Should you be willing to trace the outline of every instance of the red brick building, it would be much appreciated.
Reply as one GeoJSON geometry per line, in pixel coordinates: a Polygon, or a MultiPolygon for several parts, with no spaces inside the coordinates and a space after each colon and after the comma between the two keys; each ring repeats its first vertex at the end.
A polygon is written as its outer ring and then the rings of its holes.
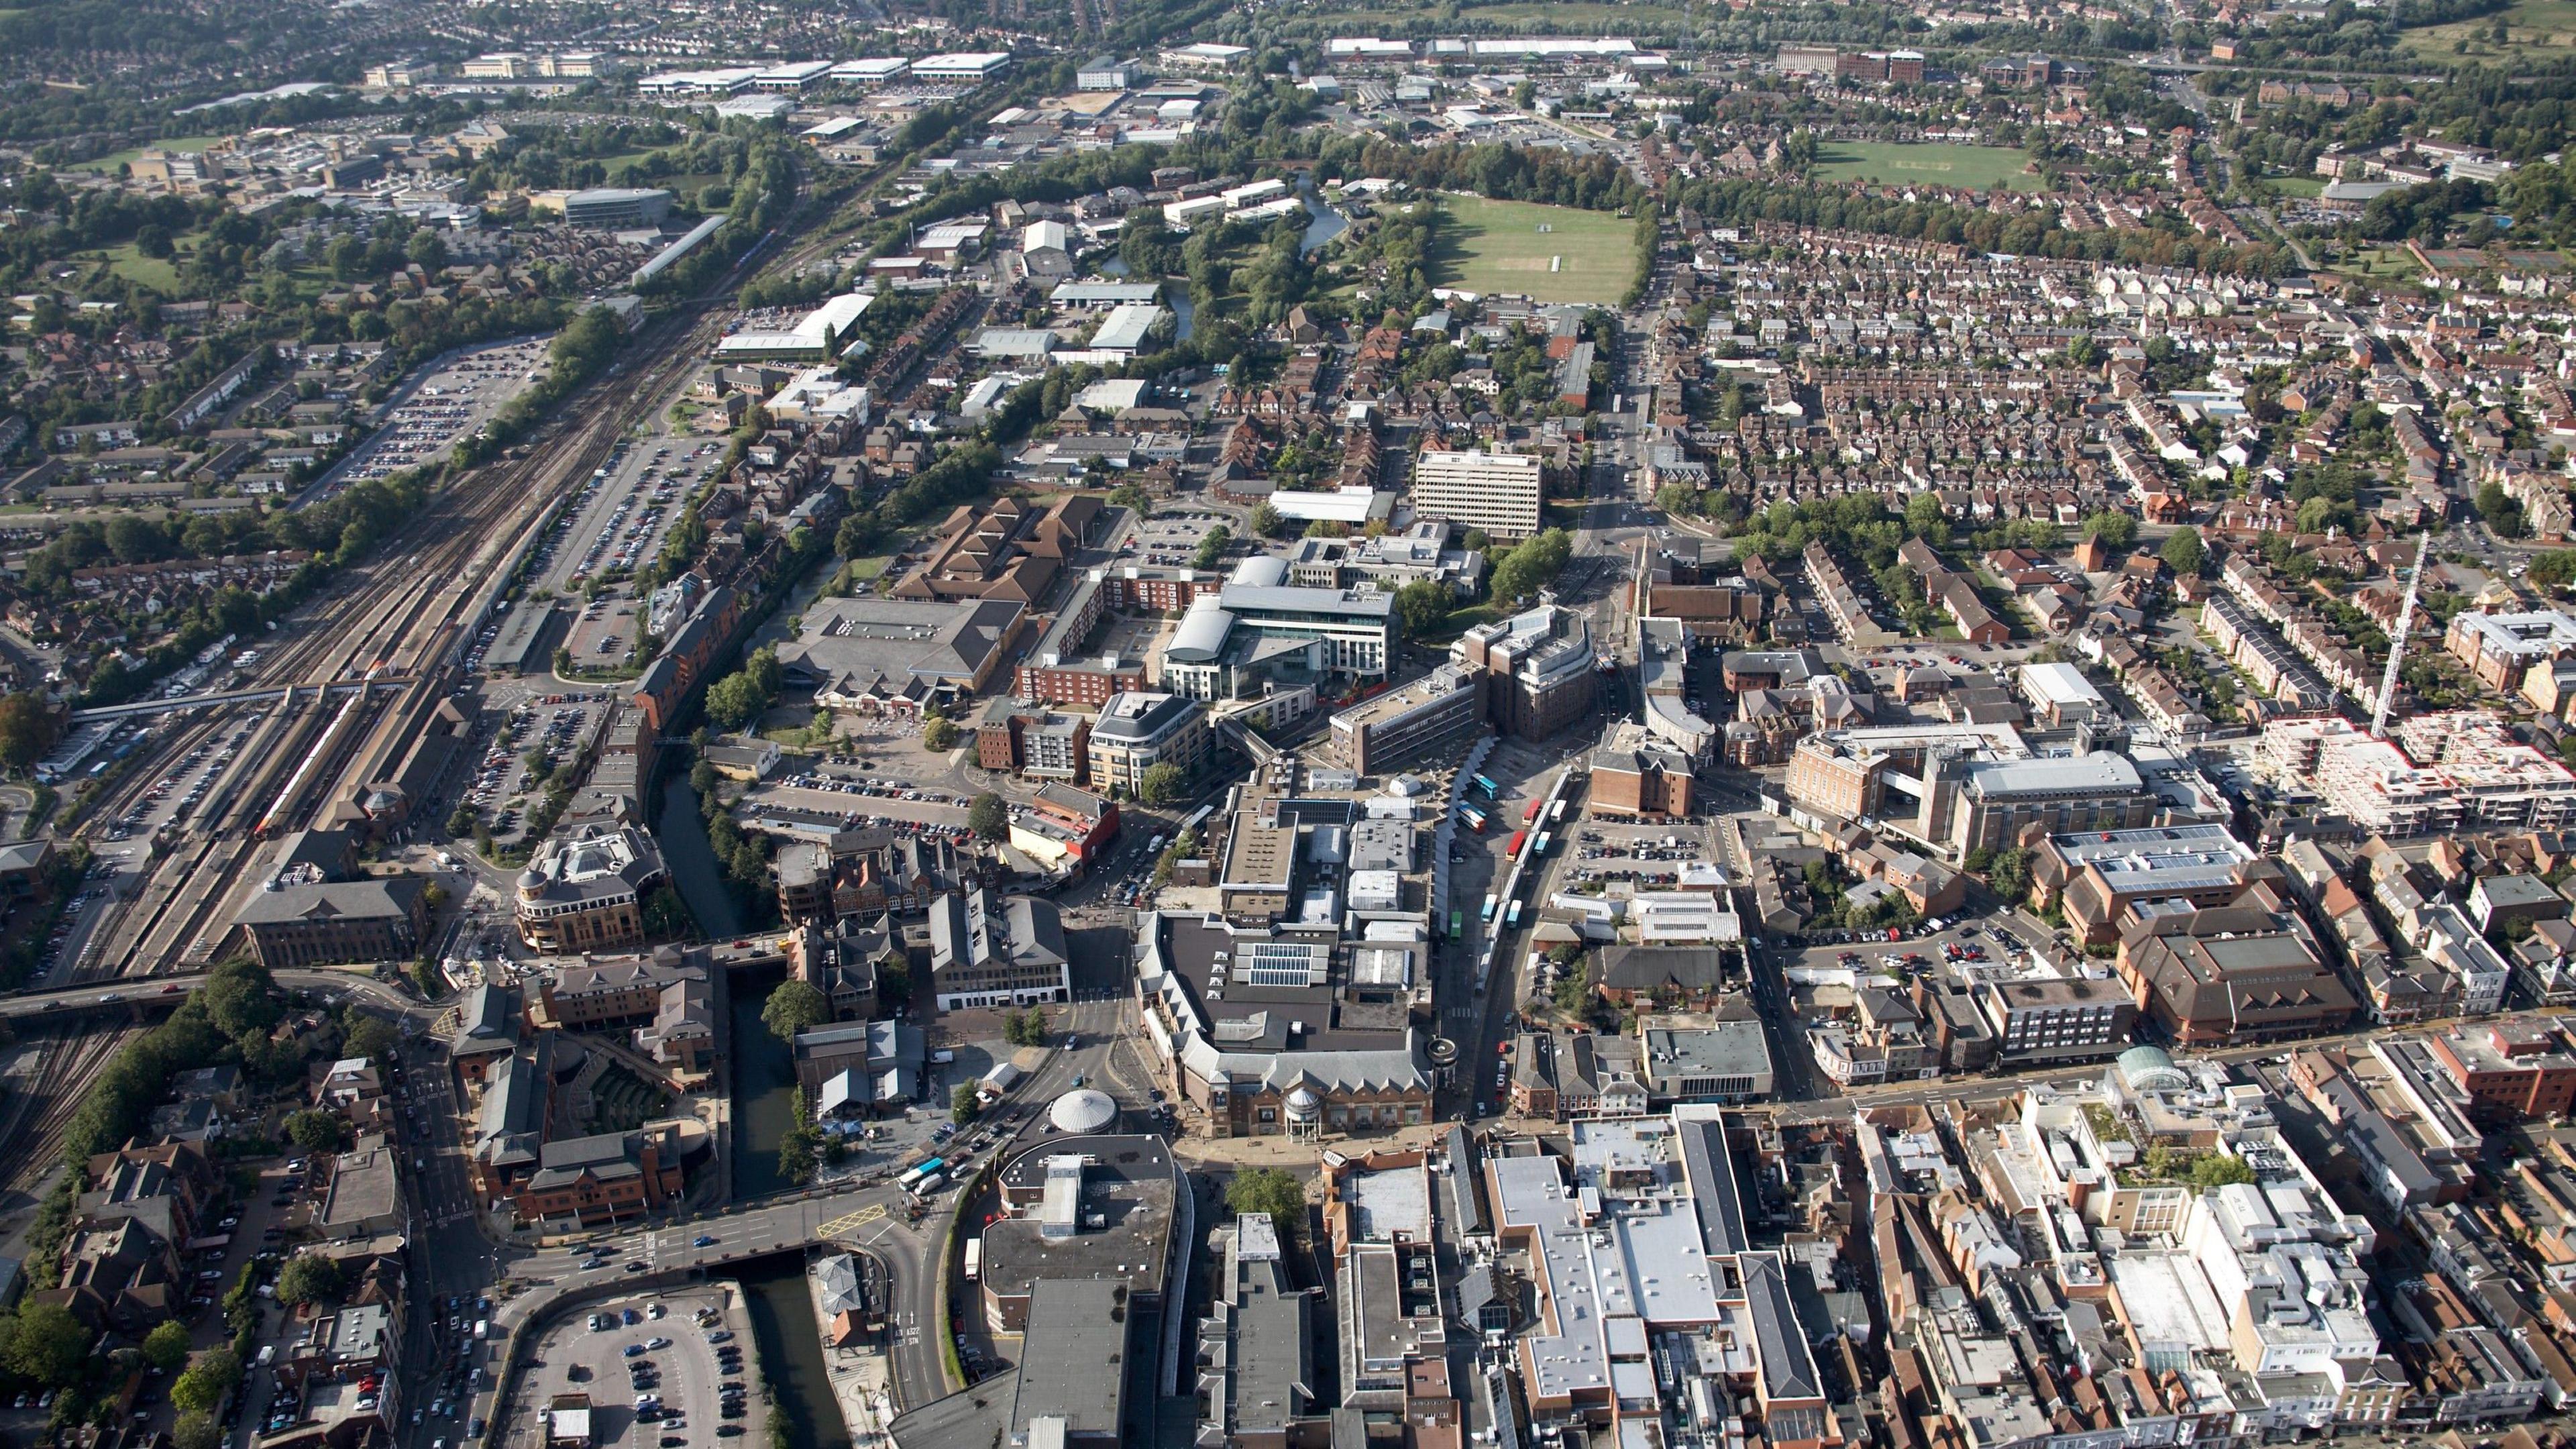
{"type": "Polygon", "coordinates": [[[520,1221],[577,1222],[585,1227],[604,1225],[645,1213],[679,1197],[684,1188],[677,1124],[660,1122],[637,1130],[547,1142],[539,1150],[539,1166],[513,1197],[513,1210],[520,1221]]]}
{"type": "Polygon", "coordinates": [[[2483,1111],[2510,1118],[2556,1117],[2576,1108],[2576,1053],[2563,1030],[2553,1022],[2530,1018],[2509,1018],[2468,1024],[2428,1040],[2433,1054],[2457,1084],[2483,1111]]]}

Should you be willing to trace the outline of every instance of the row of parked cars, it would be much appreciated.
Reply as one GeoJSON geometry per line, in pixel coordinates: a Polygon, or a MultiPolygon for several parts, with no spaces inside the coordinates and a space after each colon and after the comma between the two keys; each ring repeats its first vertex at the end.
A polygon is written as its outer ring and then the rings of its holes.
{"type": "Polygon", "coordinates": [[[671,446],[659,446],[639,481],[640,487],[618,503],[571,578],[577,584],[594,571],[631,572],[643,552],[654,543],[656,530],[685,486],[692,486],[713,474],[716,446],[708,443],[676,462],[670,460],[671,446]]]}
{"type": "Polygon", "coordinates": [[[894,780],[839,777],[815,774],[798,774],[784,779],[782,783],[797,788],[937,804],[964,804],[963,800],[941,791],[924,791],[894,780]]]}
{"type": "Polygon", "coordinates": [[[125,840],[147,823],[148,807],[168,798],[174,791],[181,791],[179,802],[171,814],[174,822],[187,819],[211,789],[220,773],[235,757],[264,716],[264,710],[252,713],[220,747],[208,741],[189,751],[172,770],[146,790],[137,805],[115,821],[107,836],[112,841],[125,840]]]}

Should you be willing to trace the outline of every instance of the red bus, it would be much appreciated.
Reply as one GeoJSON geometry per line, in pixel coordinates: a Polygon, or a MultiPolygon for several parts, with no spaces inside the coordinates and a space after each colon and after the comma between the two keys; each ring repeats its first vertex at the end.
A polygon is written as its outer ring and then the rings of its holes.
{"type": "Polygon", "coordinates": [[[1524,823],[1526,824],[1535,820],[1544,802],[1533,797],[1525,806],[1524,813],[1524,823]]]}
{"type": "Polygon", "coordinates": [[[1507,848],[1507,858],[1517,860],[1520,856],[1527,838],[1527,831],[1515,831],[1509,840],[1507,848]]]}

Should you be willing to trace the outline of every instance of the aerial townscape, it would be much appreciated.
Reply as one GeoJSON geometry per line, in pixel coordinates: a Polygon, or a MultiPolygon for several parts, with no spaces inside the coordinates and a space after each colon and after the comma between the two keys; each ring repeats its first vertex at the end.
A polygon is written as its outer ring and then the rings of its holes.
{"type": "Polygon", "coordinates": [[[2576,4],[2566,0],[1070,0],[694,0],[667,8],[545,0],[0,0],[0,1449],[2255,1449],[2576,1449],[2576,4]]]}

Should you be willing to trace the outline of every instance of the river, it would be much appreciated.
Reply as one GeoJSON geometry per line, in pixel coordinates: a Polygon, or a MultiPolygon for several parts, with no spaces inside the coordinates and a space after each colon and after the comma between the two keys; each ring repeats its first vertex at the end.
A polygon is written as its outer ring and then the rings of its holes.
{"type": "Polygon", "coordinates": [[[730,1056],[733,1103],[731,1194],[739,1201],[796,1187],[779,1172],[779,1148],[793,1122],[793,1093],[797,1083],[790,1047],[771,1033],[762,1018],[763,1007],[786,976],[782,967],[763,971],[730,972],[730,1056]]]}
{"type": "MultiPolygon", "coordinates": [[[[769,1031],[760,1016],[769,996],[784,979],[783,968],[760,972],[729,972],[730,1039],[727,1057],[734,1108],[730,1154],[731,1194],[737,1199],[761,1196],[792,1186],[778,1174],[778,1148],[792,1121],[792,1091],[796,1084],[791,1051],[769,1031]]],[[[698,799],[685,771],[673,769],[664,778],[657,835],[675,885],[707,937],[731,938],[744,928],[731,893],[721,876],[704,828],[698,799]]]]}
{"type": "MultiPolygon", "coordinates": [[[[782,1253],[744,1263],[734,1275],[744,1288],[762,1373],[773,1399],[787,1418],[787,1444],[795,1449],[818,1449],[825,1445],[848,1445],[853,1442],[828,1376],[801,1253],[782,1253]]],[[[750,1435],[766,1436],[766,1425],[747,1426],[750,1435]]]]}
{"type": "MultiPolygon", "coordinates": [[[[789,1424],[788,1444],[800,1449],[852,1442],[826,1372],[801,1254],[777,1254],[747,1263],[735,1275],[745,1289],[762,1372],[789,1424]]],[[[784,980],[783,967],[766,972],[733,972],[728,980],[731,1040],[726,1058],[734,1097],[731,1194],[739,1201],[789,1188],[778,1171],[778,1148],[792,1119],[792,1094],[796,1083],[791,1051],[769,1031],[760,1014],[770,995],[784,980]]],[[[656,834],[676,887],[707,937],[732,937],[744,927],[717,866],[687,771],[674,769],[664,778],[656,834]]],[[[746,1426],[748,1435],[766,1435],[766,1426],[746,1426]]]]}
{"type": "Polygon", "coordinates": [[[1346,230],[1349,225],[1347,218],[1322,201],[1314,189],[1311,172],[1300,172],[1298,190],[1311,219],[1301,242],[1302,255],[1311,256],[1334,237],[1346,230]]]}
{"type": "Polygon", "coordinates": [[[699,799],[684,768],[671,768],[664,772],[660,813],[655,825],[655,834],[678,892],[707,938],[732,937],[744,927],[715,859],[701,813],[699,799]]]}

